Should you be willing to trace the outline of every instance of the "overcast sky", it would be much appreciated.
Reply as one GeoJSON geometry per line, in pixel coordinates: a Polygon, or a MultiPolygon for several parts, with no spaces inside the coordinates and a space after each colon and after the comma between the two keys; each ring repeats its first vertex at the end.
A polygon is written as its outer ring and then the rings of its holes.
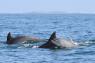
{"type": "Polygon", "coordinates": [[[23,13],[38,12],[42,12],[40,13],[45,12],[64,12],[69,13],[67,12],[74,13],[95,13],[95,0],[0,0],[0,13],[23,13]]]}

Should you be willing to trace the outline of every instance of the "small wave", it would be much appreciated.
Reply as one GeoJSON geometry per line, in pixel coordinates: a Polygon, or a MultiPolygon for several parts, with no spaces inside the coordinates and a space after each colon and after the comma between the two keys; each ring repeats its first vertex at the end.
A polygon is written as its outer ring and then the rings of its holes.
{"type": "Polygon", "coordinates": [[[84,42],[79,42],[79,45],[82,46],[94,45],[95,43],[94,41],[86,41],[84,42]]]}

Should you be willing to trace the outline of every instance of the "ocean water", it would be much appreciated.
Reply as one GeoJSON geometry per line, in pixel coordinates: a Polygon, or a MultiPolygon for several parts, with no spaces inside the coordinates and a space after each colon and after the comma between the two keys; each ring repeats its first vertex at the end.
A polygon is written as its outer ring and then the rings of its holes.
{"type": "MultiPolygon", "coordinates": [[[[93,14],[0,14],[0,63],[95,63],[95,15],[93,14]],[[4,42],[6,42],[6,37],[8,32],[11,32],[13,36],[22,35],[26,35],[38,37],[43,38],[49,38],[49,37],[53,31],[54,32],[55,30],[57,33],[57,37],[61,38],[62,37],[66,39],[72,39],[77,42],[79,43],[83,43],[85,45],[75,48],[57,49],[48,49],[38,48],[26,47],[23,45],[14,44],[12,45],[8,45],[4,42]]],[[[28,43],[27,45],[29,45],[28,43]]]]}

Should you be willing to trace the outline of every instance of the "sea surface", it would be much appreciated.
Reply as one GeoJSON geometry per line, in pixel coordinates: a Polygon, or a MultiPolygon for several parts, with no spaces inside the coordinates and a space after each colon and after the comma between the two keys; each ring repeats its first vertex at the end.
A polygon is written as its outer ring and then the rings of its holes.
{"type": "Polygon", "coordinates": [[[29,13],[31,14],[0,14],[0,63],[95,63],[95,14],[35,14],[29,13]],[[30,44],[26,44],[18,45],[19,44],[7,45],[6,42],[6,37],[8,32],[11,32],[13,36],[24,35],[34,36],[36,37],[48,39],[50,36],[52,32],[56,31],[57,32],[57,36],[58,38],[71,39],[79,43],[81,43],[84,45],[74,48],[50,49],[38,48],[26,47],[30,44]]]}

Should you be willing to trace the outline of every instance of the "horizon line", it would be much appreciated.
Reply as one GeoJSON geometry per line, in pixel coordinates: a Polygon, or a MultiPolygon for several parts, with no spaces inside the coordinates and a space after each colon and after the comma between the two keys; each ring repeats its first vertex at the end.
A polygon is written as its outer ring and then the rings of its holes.
{"type": "Polygon", "coordinates": [[[0,12],[0,14],[95,14],[93,11],[93,13],[91,12],[65,12],[56,11],[52,12],[0,12]]]}

